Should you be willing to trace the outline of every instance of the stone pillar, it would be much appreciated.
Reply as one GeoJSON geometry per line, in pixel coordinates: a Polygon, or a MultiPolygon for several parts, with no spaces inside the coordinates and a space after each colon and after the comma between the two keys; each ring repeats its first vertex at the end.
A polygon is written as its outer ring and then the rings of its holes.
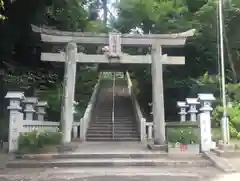
{"type": "Polygon", "coordinates": [[[46,101],[39,101],[36,106],[37,113],[36,111],[37,116],[37,120],[40,121],[44,121],[44,115],[46,114],[45,110],[47,106],[48,105],[46,101]]]}
{"type": "Polygon", "coordinates": [[[200,103],[201,107],[199,110],[200,112],[200,116],[199,118],[201,138],[201,151],[210,151],[210,148],[211,150],[213,144],[212,140],[211,129],[211,112],[213,109],[211,105],[212,105],[212,103],[215,99],[216,98],[212,95],[214,94],[198,94],[198,99],[200,103]]]}
{"type": "Polygon", "coordinates": [[[152,96],[153,94],[152,101],[153,118],[154,126],[154,144],[157,145],[166,145],[165,140],[166,142],[165,135],[165,117],[164,100],[163,79],[163,69],[161,61],[161,59],[166,58],[162,56],[162,49],[160,45],[158,44],[153,44],[152,47],[152,54],[151,52],[152,60],[151,68],[152,74],[152,96]]]}
{"type": "Polygon", "coordinates": [[[25,115],[25,119],[28,120],[33,120],[33,116],[34,116],[35,111],[34,107],[35,109],[35,105],[37,102],[37,98],[33,97],[26,97],[24,101],[23,101],[25,105],[25,110],[24,108],[25,115]]]}
{"type": "Polygon", "coordinates": [[[63,135],[62,140],[63,144],[65,144],[71,142],[71,133],[74,116],[73,118],[73,112],[75,88],[76,69],[77,53],[77,47],[76,43],[68,43],[67,47],[66,48],[66,58],[65,65],[64,80],[63,93],[62,108],[61,123],[63,135]]]}
{"type": "Polygon", "coordinates": [[[9,147],[8,145],[9,152],[13,152],[18,150],[18,145],[19,129],[22,129],[18,127],[22,124],[18,122],[22,120],[23,120],[23,115],[20,111],[22,110],[22,107],[20,105],[22,99],[23,101],[24,97],[24,93],[22,92],[13,92],[11,91],[7,93],[8,94],[4,97],[10,100],[10,103],[8,107],[7,108],[9,111],[9,136],[8,141],[9,147]]]}
{"type": "Polygon", "coordinates": [[[186,122],[186,114],[187,114],[186,110],[188,106],[186,103],[187,102],[182,101],[178,101],[177,104],[177,108],[178,106],[180,108],[180,112],[178,113],[180,116],[180,122],[186,122]]]}
{"type": "Polygon", "coordinates": [[[195,122],[197,121],[197,112],[198,114],[197,106],[199,103],[197,100],[197,98],[186,98],[186,101],[189,106],[189,108],[188,112],[190,115],[190,121],[195,122]]]}

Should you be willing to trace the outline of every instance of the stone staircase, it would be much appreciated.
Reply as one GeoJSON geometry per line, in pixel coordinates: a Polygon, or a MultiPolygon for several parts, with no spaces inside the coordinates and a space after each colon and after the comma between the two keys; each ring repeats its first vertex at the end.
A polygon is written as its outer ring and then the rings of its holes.
{"type": "Polygon", "coordinates": [[[116,81],[115,87],[114,108],[114,121],[112,121],[113,103],[113,85],[112,87],[113,81],[111,80],[102,80],[98,97],[95,109],[93,115],[93,117],[86,135],[87,141],[140,141],[140,136],[137,129],[137,124],[130,96],[128,95],[127,84],[125,79],[121,79],[116,81]]]}

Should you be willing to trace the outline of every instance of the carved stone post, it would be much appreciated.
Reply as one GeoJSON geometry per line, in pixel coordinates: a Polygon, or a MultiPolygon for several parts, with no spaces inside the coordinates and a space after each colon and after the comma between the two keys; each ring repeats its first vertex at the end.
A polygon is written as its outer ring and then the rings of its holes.
{"type": "Polygon", "coordinates": [[[37,113],[36,111],[37,116],[37,120],[40,121],[44,121],[44,115],[46,114],[45,110],[47,106],[48,105],[46,101],[39,101],[36,106],[37,113]]]}
{"type": "Polygon", "coordinates": [[[24,93],[22,92],[13,92],[11,91],[7,93],[8,94],[4,97],[10,100],[10,103],[8,107],[7,108],[9,111],[9,136],[8,141],[9,147],[8,145],[9,152],[13,152],[18,150],[18,145],[19,129],[22,129],[18,127],[22,124],[18,122],[23,120],[23,115],[20,111],[22,110],[22,107],[20,105],[22,99],[23,101],[24,97],[24,93]]]}
{"type": "Polygon", "coordinates": [[[186,101],[189,106],[189,108],[188,112],[190,115],[190,121],[195,122],[197,121],[197,112],[198,114],[197,106],[199,103],[197,100],[197,98],[186,98],[186,101]]]}
{"type": "Polygon", "coordinates": [[[73,121],[73,108],[75,89],[76,69],[77,51],[77,47],[76,43],[68,43],[67,47],[66,48],[66,56],[65,67],[64,80],[64,84],[63,88],[64,90],[62,104],[63,102],[62,108],[61,123],[63,135],[63,141],[62,139],[63,144],[65,144],[71,142],[71,133],[73,121]]]}
{"type": "Polygon", "coordinates": [[[212,105],[212,103],[215,99],[214,95],[212,94],[198,94],[198,99],[200,103],[201,107],[199,111],[200,111],[199,121],[200,125],[201,139],[201,151],[210,151],[210,148],[211,150],[213,144],[212,140],[211,129],[211,112],[213,109],[211,105],[212,105]]]}
{"type": "Polygon", "coordinates": [[[177,108],[178,106],[180,108],[180,112],[178,113],[180,116],[180,122],[186,122],[186,113],[187,115],[186,109],[188,106],[185,101],[178,101],[177,104],[177,108]]]}
{"type": "Polygon", "coordinates": [[[25,115],[25,119],[28,120],[33,120],[33,116],[34,116],[35,111],[34,107],[35,109],[35,105],[37,102],[37,98],[33,97],[26,97],[24,101],[23,101],[25,105],[25,110],[24,108],[25,115]]]}

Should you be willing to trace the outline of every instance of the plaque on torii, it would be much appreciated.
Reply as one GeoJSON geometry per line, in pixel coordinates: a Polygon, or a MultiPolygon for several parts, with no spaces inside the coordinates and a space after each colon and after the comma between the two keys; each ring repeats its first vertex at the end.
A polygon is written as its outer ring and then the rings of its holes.
{"type": "Polygon", "coordinates": [[[121,48],[121,33],[112,32],[110,33],[109,34],[109,58],[120,58],[122,53],[121,48]]]}

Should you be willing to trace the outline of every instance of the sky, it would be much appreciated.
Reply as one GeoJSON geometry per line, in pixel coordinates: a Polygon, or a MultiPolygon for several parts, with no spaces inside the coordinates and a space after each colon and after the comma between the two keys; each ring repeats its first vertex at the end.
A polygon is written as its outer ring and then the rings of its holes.
{"type": "MultiPolygon", "coordinates": [[[[110,15],[110,13],[108,13],[108,19],[110,19],[113,14],[114,17],[117,17],[117,11],[114,7],[114,6],[112,5],[118,1],[120,0],[108,0],[107,4],[108,2],[107,6],[108,8],[112,15],[110,15]]],[[[103,19],[103,10],[101,10],[99,14],[100,14],[101,19],[103,19]]]]}

